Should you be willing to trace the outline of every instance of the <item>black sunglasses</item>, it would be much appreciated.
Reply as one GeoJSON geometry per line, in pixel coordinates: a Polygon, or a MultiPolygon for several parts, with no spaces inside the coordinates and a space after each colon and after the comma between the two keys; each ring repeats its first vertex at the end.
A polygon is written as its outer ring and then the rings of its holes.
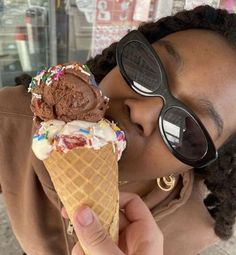
{"type": "Polygon", "coordinates": [[[173,96],[170,92],[168,85],[168,81],[166,73],[159,57],[156,52],[140,31],[132,31],[122,38],[118,43],[116,51],[116,57],[119,68],[122,75],[130,87],[139,94],[145,96],[159,96],[163,98],[164,104],[159,117],[159,127],[161,135],[165,143],[173,155],[181,161],[193,167],[202,167],[207,165],[217,158],[217,152],[210,136],[206,129],[197,116],[183,103],[173,96]]]}

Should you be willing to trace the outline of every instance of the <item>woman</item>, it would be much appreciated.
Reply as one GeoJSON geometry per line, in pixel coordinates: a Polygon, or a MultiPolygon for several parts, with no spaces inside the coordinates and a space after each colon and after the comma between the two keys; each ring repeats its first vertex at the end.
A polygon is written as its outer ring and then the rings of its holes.
{"type": "MultiPolygon", "coordinates": [[[[138,194],[147,205],[164,236],[164,255],[195,255],[219,239],[228,239],[231,235],[236,212],[235,193],[235,135],[236,118],[231,109],[235,107],[236,53],[236,15],[222,10],[216,10],[208,6],[203,6],[190,11],[181,12],[172,17],[166,17],[156,22],[143,24],[136,32],[131,32],[118,43],[114,43],[101,54],[87,62],[104,94],[110,98],[110,107],[105,116],[117,121],[126,134],[128,145],[119,164],[120,190],[138,194]],[[210,192],[204,201],[206,191],[203,180],[210,192]],[[217,159],[217,149],[219,154],[217,159]]],[[[27,254],[69,254],[76,240],[65,234],[66,223],[60,216],[61,205],[43,165],[31,155],[31,131],[32,122],[29,108],[30,98],[20,85],[19,88],[5,89],[0,93],[1,124],[1,161],[3,165],[0,170],[0,181],[14,232],[27,254]]]]}

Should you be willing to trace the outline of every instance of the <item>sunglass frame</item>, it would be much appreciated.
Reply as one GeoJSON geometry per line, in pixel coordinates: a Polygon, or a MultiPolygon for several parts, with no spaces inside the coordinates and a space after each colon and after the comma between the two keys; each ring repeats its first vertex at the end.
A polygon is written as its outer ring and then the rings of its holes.
{"type": "Polygon", "coordinates": [[[129,86],[137,93],[143,96],[147,96],[151,97],[156,96],[162,97],[164,103],[162,108],[158,119],[159,125],[159,129],[162,137],[165,143],[168,147],[172,154],[181,161],[186,164],[197,168],[204,167],[212,162],[218,158],[218,154],[211,137],[199,118],[191,109],[172,95],[169,89],[168,83],[168,79],[164,68],[162,63],[158,55],[154,49],[142,33],[136,30],[130,32],[119,41],[117,45],[116,52],[116,59],[121,73],[123,77],[126,81],[129,86]],[[179,153],[172,147],[170,143],[166,137],[165,132],[163,125],[163,122],[165,114],[172,107],[178,108],[184,111],[191,117],[192,117],[202,131],[204,135],[207,142],[207,146],[205,154],[199,159],[195,160],[186,158],[179,153]],[[148,50],[157,63],[157,66],[160,70],[162,77],[162,81],[159,87],[154,91],[149,93],[142,91],[134,85],[133,80],[128,76],[122,63],[122,55],[126,45],[133,42],[141,43],[144,48],[148,50]]]}

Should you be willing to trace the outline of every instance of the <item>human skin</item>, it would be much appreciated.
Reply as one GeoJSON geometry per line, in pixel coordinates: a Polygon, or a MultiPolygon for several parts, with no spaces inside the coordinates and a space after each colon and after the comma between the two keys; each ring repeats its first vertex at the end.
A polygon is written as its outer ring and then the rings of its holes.
{"type": "MultiPolygon", "coordinates": [[[[236,50],[232,48],[224,38],[216,33],[206,30],[195,29],[182,31],[171,34],[156,42],[152,45],[158,53],[166,71],[171,92],[174,96],[183,102],[193,110],[198,116],[208,131],[214,142],[216,148],[219,148],[229,136],[235,132],[236,120],[236,115],[231,113],[234,108],[236,100],[236,50]],[[219,135],[219,128],[203,109],[201,105],[204,100],[209,100],[215,109],[217,114],[221,116],[223,123],[222,133],[219,135]],[[181,59],[180,65],[177,65],[176,61],[163,44],[163,40],[167,40],[173,44],[181,59]]],[[[160,112],[163,106],[163,100],[159,97],[144,97],[136,93],[127,85],[120,72],[118,67],[116,67],[108,73],[100,83],[100,88],[106,96],[110,97],[110,106],[105,116],[118,122],[120,127],[125,131],[127,139],[127,147],[119,163],[119,170],[120,180],[127,180],[136,185],[125,185],[122,190],[138,193],[140,195],[152,189],[156,184],[154,180],[158,177],[168,176],[173,173],[178,174],[189,170],[191,167],[181,162],[173,156],[161,138],[160,132],[157,123],[160,112]]]]}
{"type": "MultiPolygon", "coordinates": [[[[154,254],[163,255],[163,236],[160,230],[156,224],[150,212],[141,199],[136,195],[129,193],[120,193],[120,206],[123,210],[123,212],[120,211],[120,223],[129,220],[129,224],[120,228],[119,249],[105,232],[100,224],[96,215],[87,207],[83,206],[76,211],[74,216],[74,225],[75,231],[78,237],[88,249],[89,253],[99,255],[104,255],[109,254],[118,255],[131,254],[135,255],[142,254],[150,255],[154,254]]],[[[80,246],[79,242],[77,242],[72,251],[72,255],[80,255],[84,254],[80,246]]],[[[63,208],[62,213],[63,217],[69,218],[63,208]]]]}

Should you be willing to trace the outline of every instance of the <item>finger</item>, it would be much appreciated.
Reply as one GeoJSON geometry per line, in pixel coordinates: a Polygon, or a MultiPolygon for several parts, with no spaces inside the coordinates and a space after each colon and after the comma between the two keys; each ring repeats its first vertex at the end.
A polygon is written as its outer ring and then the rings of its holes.
{"type": "Polygon", "coordinates": [[[121,192],[120,195],[120,208],[122,208],[125,212],[125,214],[127,218],[130,222],[132,222],[140,220],[144,220],[147,222],[154,223],[155,221],[149,209],[138,195],[131,193],[121,192]]]}
{"type": "Polygon", "coordinates": [[[62,217],[68,219],[69,218],[65,208],[63,207],[62,206],[61,213],[62,217]]]}
{"type": "Polygon", "coordinates": [[[139,196],[135,194],[129,193],[125,193],[121,192],[120,195],[120,206],[122,207],[126,217],[131,223],[128,227],[127,231],[120,234],[119,247],[124,251],[126,251],[126,243],[135,242],[140,244],[136,246],[134,254],[163,254],[163,235],[160,229],[157,225],[149,209],[139,196]]]}
{"type": "Polygon", "coordinates": [[[74,247],[73,247],[72,251],[72,255],[85,255],[85,254],[82,249],[78,241],[74,247]]]}
{"type": "Polygon", "coordinates": [[[124,255],[119,249],[109,236],[106,233],[99,222],[98,218],[95,214],[89,207],[84,206],[80,208],[79,208],[75,214],[74,221],[74,223],[75,231],[82,245],[87,249],[90,254],[103,255],[111,255],[109,254],[118,255],[124,255]]]}
{"type": "Polygon", "coordinates": [[[130,222],[125,215],[124,212],[120,211],[119,214],[119,232],[121,233],[123,230],[127,228],[127,227],[130,223],[130,222]]]}
{"type": "Polygon", "coordinates": [[[129,203],[129,201],[137,197],[138,195],[133,193],[127,192],[120,192],[119,195],[119,205],[121,209],[124,209],[127,203],[129,203]]]}

